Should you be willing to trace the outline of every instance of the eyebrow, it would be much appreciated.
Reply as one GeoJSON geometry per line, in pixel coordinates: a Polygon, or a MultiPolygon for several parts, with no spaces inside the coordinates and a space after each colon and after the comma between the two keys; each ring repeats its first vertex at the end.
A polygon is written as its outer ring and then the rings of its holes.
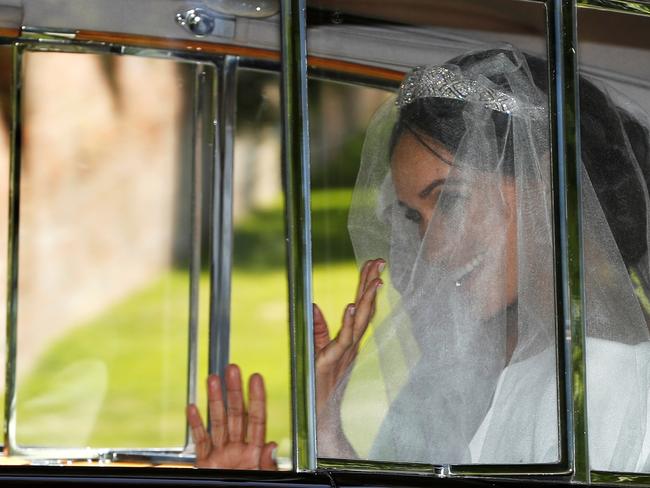
{"type": "MultiPolygon", "coordinates": [[[[418,198],[425,198],[429,196],[434,189],[444,184],[454,185],[459,183],[453,180],[447,182],[448,178],[439,178],[441,179],[436,179],[432,181],[423,189],[418,193],[418,198]]],[[[398,199],[398,205],[402,206],[411,208],[404,202],[398,199]]]]}
{"type": "Polygon", "coordinates": [[[434,180],[430,183],[422,190],[417,194],[421,198],[425,198],[436,188],[444,184],[446,180],[446,178],[442,178],[440,179],[436,179],[434,180]]]}

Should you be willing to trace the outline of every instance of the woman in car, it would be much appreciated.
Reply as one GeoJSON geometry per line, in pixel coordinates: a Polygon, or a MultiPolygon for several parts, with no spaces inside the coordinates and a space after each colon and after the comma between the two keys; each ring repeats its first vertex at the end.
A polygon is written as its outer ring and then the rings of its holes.
{"type": "MultiPolygon", "coordinates": [[[[368,130],[349,217],[349,228],[358,261],[363,264],[356,300],[345,309],[340,333],[332,340],[323,314],[314,306],[319,456],[425,463],[549,463],[558,461],[557,372],[551,178],[546,63],[508,47],[469,53],[440,66],[418,67],[405,78],[396,100],[379,110],[368,130]],[[352,418],[381,417],[379,430],[344,428],[341,412],[344,395],[352,373],[356,392],[348,391],[352,418]],[[384,282],[389,308],[372,332],[373,345],[358,350],[376,307],[377,292],[384,282]],[[357,398],[385,398],[385,409],[377,401],[366,410],[357,398]],[[358,452],[359,439],[373,435],[370,451],[358,452]]],[[[647,400],[650,353],[645,292],[648,288],[648,135],[646,126],[592,83],[580,79],[580,99],[583,225],[587,342],[587,393],[592,468],[625,471],[644,469],[647,457],[646,438],[647,400]]],[[[261,455],[266,445],[258,438],[255,443],[261,455]]]]}

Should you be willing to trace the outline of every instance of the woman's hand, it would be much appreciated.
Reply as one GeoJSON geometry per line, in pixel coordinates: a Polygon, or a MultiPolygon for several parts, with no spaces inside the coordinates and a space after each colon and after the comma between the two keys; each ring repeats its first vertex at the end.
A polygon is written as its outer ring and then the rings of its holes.
{"type": "Polygon", "coordinates": [[[377,291],[383,283],[379,276],[385,266],[385,261],[381,259],[374,259],[366,262],[362,268],[355,301],[347,306],[344,312],[341,329],[335,339],[330,339],[329,329],[326,320],[318,306],[314,304],[313,308],[314,322],[314,341],[316,361],[316,393],[317,415],[322,415],[325,406],[348,370],[357,355],[360,342],[374,313],[377,291]]]}
{"type": "Polygon", "coordinates": [[[210,423],[210,433],[206,430],[197,407],[193,404],[187,406],[187,417],[196,450],[196,466],[202,468],[214,468],[252,470],[277,470],[277,466],[273,458],[273,451],[277,446],[275,442],[265,443],[266,427],[266,401],[264,383],[261,375],[253,374],[249,380],[249,410],[247,414],[244,404],[241,375],[238,366],[232,364],[227,366],[225,373],[227,409],[224,402],[219,375],[209,375],[207,382],[210,423]]]}

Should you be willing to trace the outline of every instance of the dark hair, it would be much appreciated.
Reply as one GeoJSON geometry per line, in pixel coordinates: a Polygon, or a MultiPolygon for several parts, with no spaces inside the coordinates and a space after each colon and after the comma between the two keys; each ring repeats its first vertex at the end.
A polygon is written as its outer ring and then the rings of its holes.
{"type": "MultiPolygon", "coordinates": [[[[648,129],[622,108],[614,104],[605,93],[588,80],[579,77],[581,152],[582,160],[626,265],[633,266],[647,254],[647,220],[646,197],[648,184],[650,180],[649,141],[648,129]]],[[[464,115],[466,102],[454,99],[434,98],[420,98],[401,108],[390,142],[391,153],[399,139],[407,130],[442,144],[451,154],[455,153],[466,130],[464,115]]],[[[546,61],[527,54],[522,54],[526,63],[517,62],[515,51],[504,49],[493,49],[467,54],[450,60],[449,64],[457,65],[463,70],[502,53],[523,69],[528,69],[531,77],[541,94],[548,94],[548,85],[546,61]]],[[[489,115],[493,122],[499,153],[504,155],[500,165],[505,174],[512,175],[514,171],[514,156],[511,136],[509,114],[491,110],[489,115]]],[[[505,92],[513,92],[504,74],[488,75],[487,78],[505,92]]],[[[537,148],[543,151],[549,148],[537,148]]]]}

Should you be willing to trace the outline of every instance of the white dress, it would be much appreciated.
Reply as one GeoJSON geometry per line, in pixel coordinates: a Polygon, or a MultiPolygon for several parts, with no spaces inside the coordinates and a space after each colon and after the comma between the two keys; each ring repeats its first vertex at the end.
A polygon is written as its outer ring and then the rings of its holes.
{"type": "MultiPolygon", "coordinates": [[[[600,339],[588,338],[586,343],[588,428],[590,465],[595,470],[627,472],[648,472],[647,462],[650,451],[650,440],[648,434],[648,402],[650,366],[650,341],[633,346],[600,339]]],[[[555,376],[555,354],[550,348],[542,353],[505,368],[499,379],[491,407],[471,442],[470,450],[473,463],[557,463],[558,453],[557,391],[555,376]]]]}

